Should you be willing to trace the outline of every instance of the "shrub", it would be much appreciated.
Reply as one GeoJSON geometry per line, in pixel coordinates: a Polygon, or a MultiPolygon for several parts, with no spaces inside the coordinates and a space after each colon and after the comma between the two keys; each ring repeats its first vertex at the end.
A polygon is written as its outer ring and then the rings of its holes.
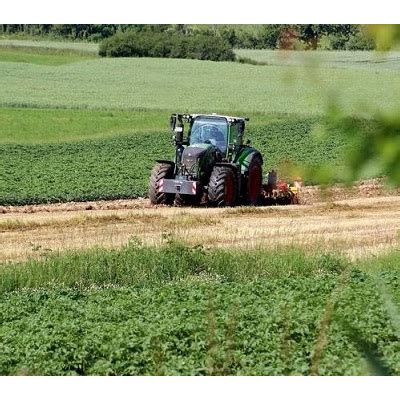
{"type": "Polygon", "coordinates": [[[330,47],[330,49],[335,50],[344,50],[345,48],[346,42],[348,41],[348,37],[345,36],[345,35],[338,33],[340,34],[333,34],[329,35],[330,47]]]}
{"type": "Polygon", "coordinates": [[[359,31],[359,32],[349,38],[349,39],[345,45],[345,49],[348,50],[372,50],[375,48],[375,44],[373,40],[369,38],[361,31],[359,31]]]}
{"type": "Polygon", "coordinates": [[[192,36],[173,34],[162,32],[139,32],[129,31],[127,32],[121,32],[105,40],[100,44],[99,55],[113,57],[155,57],[178,58],[185,58],[218,61],[231,61],[235,60],[235,55],[229,43],[221,37],[211,37],[205,34],[199,34],[192,36]]]}
{"type": "Polygon", "coordinates": [[[318,49],[323,50],[331,50],[333,49],[332,38],[331,36],[325,35],[320,38],[318,45],[318,49]]]}

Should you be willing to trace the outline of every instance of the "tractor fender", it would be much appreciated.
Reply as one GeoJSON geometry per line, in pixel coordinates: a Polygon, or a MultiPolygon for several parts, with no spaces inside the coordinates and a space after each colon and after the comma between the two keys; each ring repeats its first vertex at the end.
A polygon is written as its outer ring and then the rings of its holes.
{"type": "Polygon", "coordinates": [[[260,161],[262,165],[263,163],[263,158],[260,152],[257,150],[251,147],[246,147],[241,150],[241,151],[238,156],[237,155],[236,161],[240,166],[241,174],[244,175],[248,173],[249,167],[251,163],[251,162],[254,158],[258,158],[260,161]]]}
{"type": "Polygon", "coordinates": [[[154,160],[158,163],[163,163],[168,164],[173,166],[176,164],[172,161],[168,160],[154,160]]]}
{"type": "Polygon", "coordinates": [[[237,174],[238,169],[237,165],[227,162],[218,162],[214,164],[216,165],[214,166],[221,166],[230,168],[235,172],[233,173],[237,174]]]}

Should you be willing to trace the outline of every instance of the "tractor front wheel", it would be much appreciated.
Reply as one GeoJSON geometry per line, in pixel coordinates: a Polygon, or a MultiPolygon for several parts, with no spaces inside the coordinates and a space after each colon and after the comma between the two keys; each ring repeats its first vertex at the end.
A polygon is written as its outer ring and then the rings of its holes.
{"type": "Polygon", "coordinates": [[[174,195],[160,191],[163,179],[172,179],[174,170],[173,164],[163,163],[157,163],[154,167],[152,171],[150,179],[149,192],[149,196],[151,204],[156,205],[171,205],[174,200],[174,195]]]}
{"type": "Polygon", "coordinates": [[[218,166],[213,169],[210,179],[208,187],[208,196],[210,204],[216,206],[221,207],[225,206],[230,207],[235,205],[236,199],[237,188],[235,175],[232,169],[228,167],[218,166]]]}

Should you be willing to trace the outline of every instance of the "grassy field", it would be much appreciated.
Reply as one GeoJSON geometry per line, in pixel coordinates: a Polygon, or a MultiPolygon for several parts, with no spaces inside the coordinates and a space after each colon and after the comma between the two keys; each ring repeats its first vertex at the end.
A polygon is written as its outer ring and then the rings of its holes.
{"type": "Polygon", "coordinates": [[[36,49],[40,54],[40,52],[52,49],[53,50],[71,50],[75,52],[87,54],[97,55],[98,51],[98,44],[93,43],[64,41],[64,42],[48,40],[41,40],[41,38],[34,38],[26,40],[16,39],[9,39],[0,37],[0,47],[29,48],[36,49]]]}
{"type": "Polygon", "coordinates": [[[130,58],[96,59],[55,66],[7,62],[0,63],[0,106],[7,107],[75,108],[91,108],[151,110],[219,112],[240,112],[285,113],[307,115],[324,113],[327,101],[335,95],[346,112],[355,113],[364,105],[375,112],[379,110],[393,109],[400,104],[396,88],[400,88],[400,76],[396,70],[341,69],[324,67],[311,69],[297,66],[257,66],[228,62],[218,62],[190,60],[130,58]]]}
{"type": "Polygon", "coordinates": [[[57,66],[92,59],[97,57],[97,46],[93,46],[89,44],[75,43],[42,42],[26,40],[0,40],[0,62],[8,62],[25,63],[41,65],[57,66]]]}
{"type": "Polygon", "coordinates": [[[0,108],[0,118],[2,126],[0,137],[0,145],[18,144],[23,145],[28,145],[55,143],[59,144],[83,141],[87,139],[97,139],[108,138],[123,135],[131,135],[145,133],[160,134],[169,130],[169,114],[156,111],[149,111],[145,112],[112,110],[58,109],[35,109],[13,108],[0,108]]]}
{"type": "Polygon", "coordinates": [[[40,51],[34,48],[12,47],[8,47],[0,46],[0,62],[13,62],[34,64],[55,66],[72,63],[94,58],[94,56],[79,53],[67,50],[62,50],[48,49],[40,51]]]}
{"type": "Polygon", "coordinates": [[[267,65],[284,66],[305,66],[308,68],[339,68],[362,69],[368,69],[372,71],[389,70],[400,70],[400,52],[396,51],[382,53],[365,51],[285,51],[263,50],[239,49],[235,50],[236,56],[250,59],[267,65]]]}
{"type": "Polygon", "coordinates": [[[72,253],[38,262],[10,265],[0,270],[1,283],[0,374],[84,375],[89,374],[247,375],[314,374],[329,375],[400,374],[399,329],[394,313],[400,301],[396,288],[399,280],[399,253],[359,264],[351,264],[339,257],[327,254],[306,255],[298,250],[281,252],[255,251],[213,251],[182,246],[172,242],[159,249],[142,247],[134,243],[118,251],[97,250],[83,253],[72,253]]]}

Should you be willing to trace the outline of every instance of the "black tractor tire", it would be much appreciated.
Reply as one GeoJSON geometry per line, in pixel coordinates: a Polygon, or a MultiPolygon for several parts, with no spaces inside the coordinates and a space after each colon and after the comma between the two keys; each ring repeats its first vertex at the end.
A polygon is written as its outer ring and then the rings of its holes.
{"type": "Polygon", "coordinates": [[[193,195],[181,194],[177,193],[175,196],[174,206],[180,207],[185,206],[195,206],[200,204],[201,196],[197,195],[193,195]]]}
{"type": "Polygon", "coordinates": [[[254,157],[251,161],[249,166],[248,173],[246,189],[246,193],[245,200],[248,205],[256,205],[260,203],[261,192],[262,188],[262,162],[258,157],[254,157]]]}
{"type": "Polygon", "coordinates": [[[236,178],[234,172],[231,168],[222,166],[216,166],[212,171],[208,187],[208,197],[210,205],[221,207],[231,207],[235,205],[237,197],[237,185],[236,178]]]}
{"type": "Polygon", "coordinates": [[[160,184],[161,179],[169,179],[173,178],[174,169],[172,164],[164,163],[157,163],[154,167],[151,174],[149,188],[149,196],[151,204],[156,205],[172,205],[174,198],[174,194],[159,192],[160,184]]]}

